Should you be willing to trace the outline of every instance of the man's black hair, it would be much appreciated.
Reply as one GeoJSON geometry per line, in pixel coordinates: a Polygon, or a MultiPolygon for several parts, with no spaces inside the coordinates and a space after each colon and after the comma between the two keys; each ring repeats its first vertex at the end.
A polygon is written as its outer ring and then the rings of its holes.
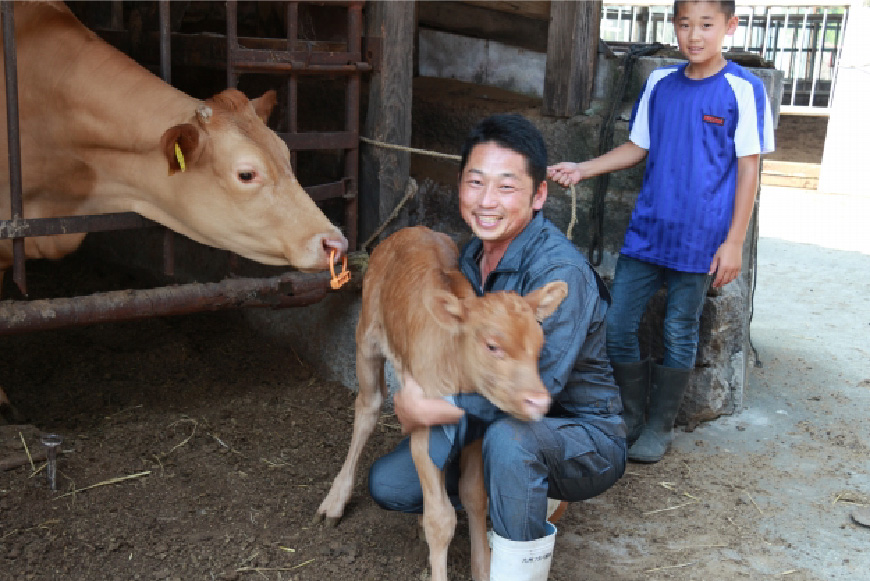
{"type": "Polygon", "coordinates": [[[676,20],[678,13],[678,4],[694,1],[711,1],[716,2],[719,4],[721,12],[725,15],[726,19],[730,19],[736,12],[735,0],[674,0],[673,11],[673,15],[676,20]]]}
{"type": "Polygon", "coordinates": [[[493,142],[500,146],[520,154],[526,159],[526,168],[533,181],[535,191],[546,178],[547,166],[547,151],[545,142],[539,130],[526,118],[518,114],[496,114],[485,119],[472,129],[461,149],[460,175],[466,166],[470,152],[477,145],[484,143],[493,142]]]}

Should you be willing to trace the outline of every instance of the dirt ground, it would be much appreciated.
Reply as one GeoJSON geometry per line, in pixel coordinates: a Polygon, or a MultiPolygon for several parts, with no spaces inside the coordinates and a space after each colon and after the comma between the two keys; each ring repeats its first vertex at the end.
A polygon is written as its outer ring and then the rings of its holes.
{"type": "MultiPolygon", "coordinates": [[[[426,547],[416,537],[416,518],[380,510],[367,494],[365,473],[360,475],[349,509],[336,529],[311,524],[311,518],[344,459],[351,431],[354,395],[340,385],[322,381],[279,339],[262,337],[238,311],[102,325],[0,338],[0,379],[22,415],[20,423],[0,427],[0,460],[41,451],[40,433],[62,434],[56,493],[49,490],[42,460],[0,472],[0,580],[152,580],[235,579],[368,581],[421,579],[426,568],[426,547]]],[[[602,496],[572,506],[561,520],[551,578],[556,581],[785,579],[790,581],[870,579],[870,530],[858,526],[849,515],[870,503],[866,417],[870,381],[865,344],[870,308],[860,273],[870,271],[870,253],[845,252],[770,238],[761,240],[753,336],[762,366],[754,368],[743,412],[679,434],[672,453],[657,465],[630,465],[626,476],[602,496]],[[833,300],[824,291],[839,283],[854,290],[833,300]]],[[[399,441],[397,423],[387,408],[364,456],[363,466],[399,441]]],[[[451,579],[469,579],[467,532],[462,516],[450,554],[451,579]]],[[[75,273],[75,257],[62,261],[75,273]]]]}

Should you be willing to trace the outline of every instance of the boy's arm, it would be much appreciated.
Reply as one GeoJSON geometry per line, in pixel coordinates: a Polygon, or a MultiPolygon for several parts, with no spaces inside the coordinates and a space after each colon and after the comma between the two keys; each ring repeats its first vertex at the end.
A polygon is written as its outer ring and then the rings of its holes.
{"type": "Polygon", "coordinates": [[[743,244],[750,219],[752,215],[758,183],[759,154],[738,157],[737,164],[737,178],[734,207],[731,224],[726,240],[721,244],[713,258],[710,267],[709,274],[717,274],[711,286],[720,287],[734,280],[739,274],[741,269],[743,244]]]}
{"type": "Polygon", "coordinates": [[[600,156],[580,163],[562,162],[548,167],[547,177],[566,188],[584,179],[634,166],[643,160],[647,154],[647,150],[640,147],[633,142],[629,141],[600,156]]]}

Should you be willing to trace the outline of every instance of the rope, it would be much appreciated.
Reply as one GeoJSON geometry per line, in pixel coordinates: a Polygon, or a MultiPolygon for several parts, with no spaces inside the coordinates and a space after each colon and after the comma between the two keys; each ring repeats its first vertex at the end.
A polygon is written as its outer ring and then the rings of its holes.
{"type": "Polygon", "coordinates": [[[572,184],[570,187],[571,201],[571,217],[568,226],[566,230],[565,235],[568,239],[573,241],[572,232],[577,220],[576,211],[576,192],[575,185],[572,184]]]}
{"type": "Polygon", "coordinates": [[[417,182],[413,178],[409,177],[405,190],[405,194],[400,202],[399,202],[390,215],[366,241],[362,246],[363,251],[383,232],[387,225],[393,221],[399,214],[404,205],[413,197],[416,195],[419,189],[417,182]]]}
{"type": "Polygon", "coordinates": [[[461,161],[461,156],[457,155],[443,153],[427,150],[408,147],[397,145],[375,140],[360,135],[359,139],[363,142],[385,148],[432,156],[457,161],[461,161]]]}

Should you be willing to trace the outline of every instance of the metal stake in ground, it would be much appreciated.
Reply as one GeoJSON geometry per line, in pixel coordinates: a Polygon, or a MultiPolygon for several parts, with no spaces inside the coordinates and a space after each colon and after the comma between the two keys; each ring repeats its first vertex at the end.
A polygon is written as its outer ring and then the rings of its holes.
{"type": "Polygon", "coordinates": [[[45,446],[47,453],[47,457],[46,472],[50,487],[52,491],[56,491],[56,466],[57,450],[63,440],[62,436],[55,434],[44,434],[41,438],[41,443],[45,446]]]}

